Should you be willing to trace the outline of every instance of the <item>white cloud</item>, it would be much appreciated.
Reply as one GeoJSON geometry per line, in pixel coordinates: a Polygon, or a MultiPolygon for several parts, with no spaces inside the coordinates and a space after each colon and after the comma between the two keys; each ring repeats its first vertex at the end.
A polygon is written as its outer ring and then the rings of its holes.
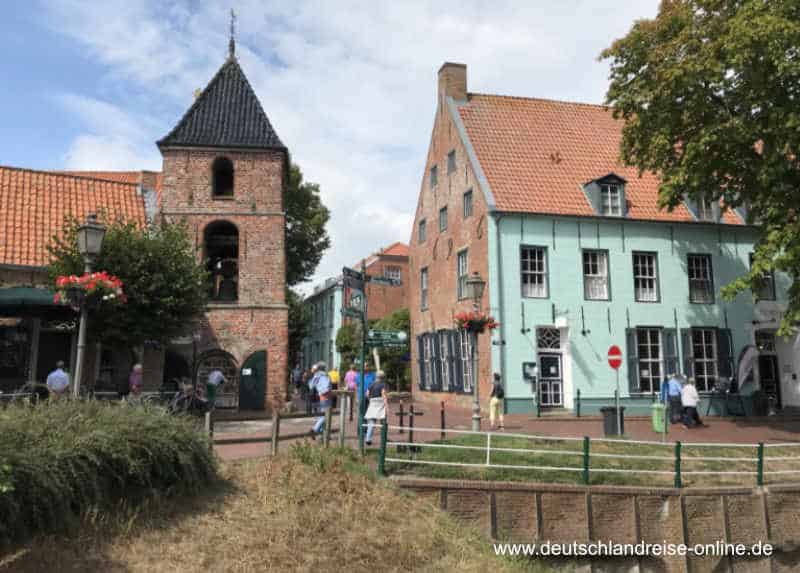
{"type": "MultiPolygon", "coordinates": [[[[606,89],[607,66],[596,59],[601,50],[627,31],[635,18],[653,16],[658,0],[577,0],[561,2],[476,1],[410,2],[233,0],[239,16],[237,54],[270,119],[307,179],[320,183],[324,201],[332,210],[330,230],[334,242],[316,274],[321,279],[388,243],[409,238],[435,106],[436,71],[444,60],[467,62],[470,91],[600,102],[606,89]]],[[[155,0],[52,0],[48,15],[52,27],[84,46],[107,70],[110,79],[150,98],[161,116],[148,119],[147,108],[127,113],[111,128],[92,117],[112,117],[126,102],[113,102],[114,110],[67,102],[66,106],[86,120],[92,134],[74,141],[68,161],[111,161],[131,169],[158,157],[153,142],[180,118],[164,116],[164,102],[177,109],[189,107],[193,88],[204,86],[223,61],[227,47],[227,7],[210,0],[185,0],[165,5],[155,0]]]]}

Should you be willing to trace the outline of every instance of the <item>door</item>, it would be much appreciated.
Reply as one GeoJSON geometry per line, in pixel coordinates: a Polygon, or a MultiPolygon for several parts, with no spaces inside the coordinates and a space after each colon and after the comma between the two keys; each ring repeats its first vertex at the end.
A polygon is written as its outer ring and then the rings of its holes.
{"type": "Polygon", "coordinates": [[[539,354],[540,365],[539,370],[540,375],[539,382],[539,400],[542,407],[563,407],[563,390],[562,357],[560,354],[539,354]]]}
{"type": "Polygon", "coordinates": [[[37,381],[44,382],[49,374],[55,369],[57,361],[63,361],[72,374],[70,355],[72,343],[72,332],[50,331],[40,331],[37,367],[37,381]]]}
{"type": "Polygon", "coordinates": [[[266,376],[266,360],[267,354],[265,350],[254,352],[245,362],[240,372],[239,387],[239,410],[265,410],[266,376]]]}
{"type": "Polygon", "coordinates": [[[759,376],[761,387],[765,394],[769,397],[773,397],[777,408],[780,409],[782,407],[778,364],[777,356],[773,355],[759,355],[758,360],[759,376]]]}

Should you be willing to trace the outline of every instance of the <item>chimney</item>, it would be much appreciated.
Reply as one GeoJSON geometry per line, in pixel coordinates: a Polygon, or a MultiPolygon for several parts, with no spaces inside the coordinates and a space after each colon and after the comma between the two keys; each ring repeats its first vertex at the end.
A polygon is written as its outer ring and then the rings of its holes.
{"type": "Polygon", "coordinates": [[[445,62],[438,71],[438,87],[439,97],[443,102],[445,97],[451,97],[457,101],[465,101],[467,98],[467,68],[465,64],[445,62]]]}
{"type": "Polygon", "coordinates": [[[142,188],[147,190],[156,191],[157,173],[152,171],[141,171],[139,177],[139,182],[142,188]]]}

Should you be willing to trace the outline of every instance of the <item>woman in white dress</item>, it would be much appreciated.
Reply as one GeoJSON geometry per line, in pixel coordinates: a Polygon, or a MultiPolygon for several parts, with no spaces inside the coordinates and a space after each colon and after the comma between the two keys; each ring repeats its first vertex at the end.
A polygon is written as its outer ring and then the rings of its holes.
{"type": "Polygon", "coordinates": [[[368,425],[365,439],[366,445],[371,445],[375,426],[377,420],[385,421],[386,417],[386,413],[388,409],[388,401],[385,384],[385,375],[383,371],[377,371],[374,383],[367,389],[368,407],[364,418],[368,421],[368,425]]]}

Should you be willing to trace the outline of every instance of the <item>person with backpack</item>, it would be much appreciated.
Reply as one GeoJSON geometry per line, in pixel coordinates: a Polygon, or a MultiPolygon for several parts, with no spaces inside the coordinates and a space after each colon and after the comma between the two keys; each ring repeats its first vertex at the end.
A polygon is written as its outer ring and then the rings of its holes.
{"type": "Polygon", "coordinates": [[[504,430],[504,389],[501,383],[501,377],[499,373],[494,373],[494,379],[490,396],[489,410],[490,418],[490,429],[495,430],[495,421],[499,418],[499,429],[504,430]]]}
{"type": "Polygon", "coordinates": [[[379,420],[384,424],[386,419],[386,413],[388,409],[388,397],[386,392],[385,379],[385,375],[383,371],[377,371],[374,382],[368,388],[366,396],[368,400],[368,407],[364,418],[368,423],[365,439],[366,445],[371,445],[376,422],[379,420]]]}

